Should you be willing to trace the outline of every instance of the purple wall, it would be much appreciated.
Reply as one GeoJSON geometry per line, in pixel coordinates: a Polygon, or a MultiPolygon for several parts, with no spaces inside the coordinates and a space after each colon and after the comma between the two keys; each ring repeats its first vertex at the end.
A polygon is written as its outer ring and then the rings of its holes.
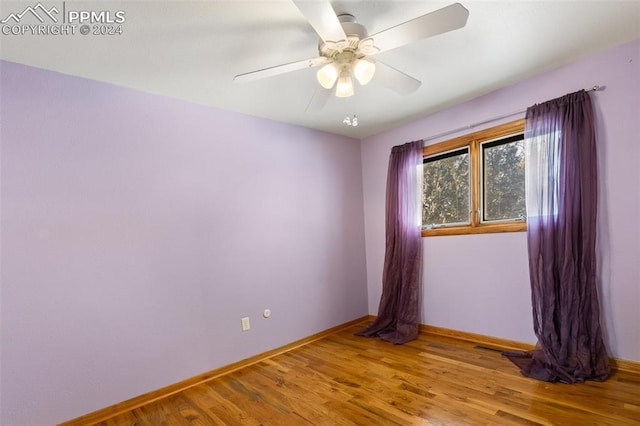
{"type": "MultiPolygon", "coordinates": [[[[598,233],[599,237],[602,315],[611,354],[617,357],[640,361],[640,247],[640,168],[640,143],[640,39],[473,100],[362,141],[362,149],[369,312],[375,315],[381,292],[381,277],[384,249],[384,203],[387,162],[390,148],[395,145],[441,133],[524,109],[528,106],[595,85],[607,86],[605,90],[593,93],[598,125],[600,196],[598,233]]],[[[424,252],[422,323],[522,341],[535,342],[532,325],[525,232],[504,234],[437,237],[423,238],[424,252]]]]}
{"type": "Polygon", "coordinates": [[[201,106],[1,61],[1,249],[1,375],[2,425],[44,425],[66,420],[310,335],[366,314],[367,306],[360,143],[356,140],[201,106]],[[252,330],[241,333],[240,318],[250,315],[252,330]],[[260,317],[264,307],[273,310],[270,319],[260,317]]]}

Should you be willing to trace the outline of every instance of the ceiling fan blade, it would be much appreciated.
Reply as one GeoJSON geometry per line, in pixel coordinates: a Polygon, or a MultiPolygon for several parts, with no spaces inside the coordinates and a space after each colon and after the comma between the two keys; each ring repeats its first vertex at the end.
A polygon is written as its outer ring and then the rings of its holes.
{"type": "Polygon", "coordinates": [[[252,81],[298,70],[317,66],[325,64],[332,60],[323,56],[314,58],[280,65],[241,74],[239,74],[234,77],[234,81],[241,82],[245,82],[252,81]]]}
{"type": "Polygon", "coordinates": [[[378,48],[380,52],[389,50],[429,37],[444,33],[464,27],[466,24],[469,13],[460,3],[456,3],[382,31],[371,36],[374,41],[374,45],[378,48]]]}
{"type": "Polygon", "coordinates": [[[310,101],[305,110],[307,112],[318,112],[323,109],[327,101],[330,97],[332,90],[323,88],[322,86],[318,85],[310,101]]]}
{"type": "Polygon", "coordinates": [[[376,61],[376,71],[372,80],[377,83],[383,85],[402,95],[407,95],[416,91],[421,85],[421,81],[414,78],[380,61],[376,61]]]}
{"type": "Polygon", "coordinates": [[[293,2],[308,21],[323,41],[333,41],[335,42],[348,39],[336,14],[329,1],[292,0],[293,2]]]}

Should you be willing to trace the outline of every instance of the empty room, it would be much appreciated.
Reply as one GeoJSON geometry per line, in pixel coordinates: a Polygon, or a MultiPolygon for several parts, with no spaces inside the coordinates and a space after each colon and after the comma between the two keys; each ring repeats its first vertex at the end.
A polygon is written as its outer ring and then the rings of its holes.
{"type": "Polygon", "coordinates": [[[1,0],[0,5],[0,426],[105,425],[640,425],[640,21],[640,1],[536,1],[279,0],[119,1],[1,0]]]}

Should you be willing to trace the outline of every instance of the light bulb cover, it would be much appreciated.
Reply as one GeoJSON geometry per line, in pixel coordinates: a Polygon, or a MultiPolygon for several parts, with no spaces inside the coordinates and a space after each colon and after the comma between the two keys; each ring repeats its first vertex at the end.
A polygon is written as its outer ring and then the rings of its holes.
{"type": "Polygon", "coordinates": [[[352,80],[348,70],[347,69],[343,69],[338,80],[336,87],[336,91],[335,93],[336,97],[351,97],[354,93],[354,89],[352,80]]]}
{"type": "Polygon", "coordinates": [[[334,61],[322,67],[316,74],[317,80],[321,86],[327,89],[332,89],[339,75],[339,70],[334,61]]]}
{"type": "Polygon", "coordinates": [[[375,73],[376,68],[375,63],[371,60],[362,58],[354,61],[352,65],[353,74],[360,84],[364,86],[370,82],[373,77],[375,73]]]}

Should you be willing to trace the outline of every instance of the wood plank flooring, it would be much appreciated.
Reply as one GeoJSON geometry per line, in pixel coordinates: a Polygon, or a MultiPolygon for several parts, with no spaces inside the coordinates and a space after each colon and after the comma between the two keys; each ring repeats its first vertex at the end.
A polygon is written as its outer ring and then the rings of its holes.
{"type": "Polygon", "coordinates": [[[362,326],[356,326],[323,339],[115,417],[99,424],[103,426],[125,425],[465,425],[640,425],[640,376],[625,372],[616,372],[606,383],[591,382],[575,385],[545,383],[521,376],[517,368],[498,352],[477,348],[471,343],[423,333],[418,340],[397,347],[377,339],[357,337],[352,334],[362,326]]]}

